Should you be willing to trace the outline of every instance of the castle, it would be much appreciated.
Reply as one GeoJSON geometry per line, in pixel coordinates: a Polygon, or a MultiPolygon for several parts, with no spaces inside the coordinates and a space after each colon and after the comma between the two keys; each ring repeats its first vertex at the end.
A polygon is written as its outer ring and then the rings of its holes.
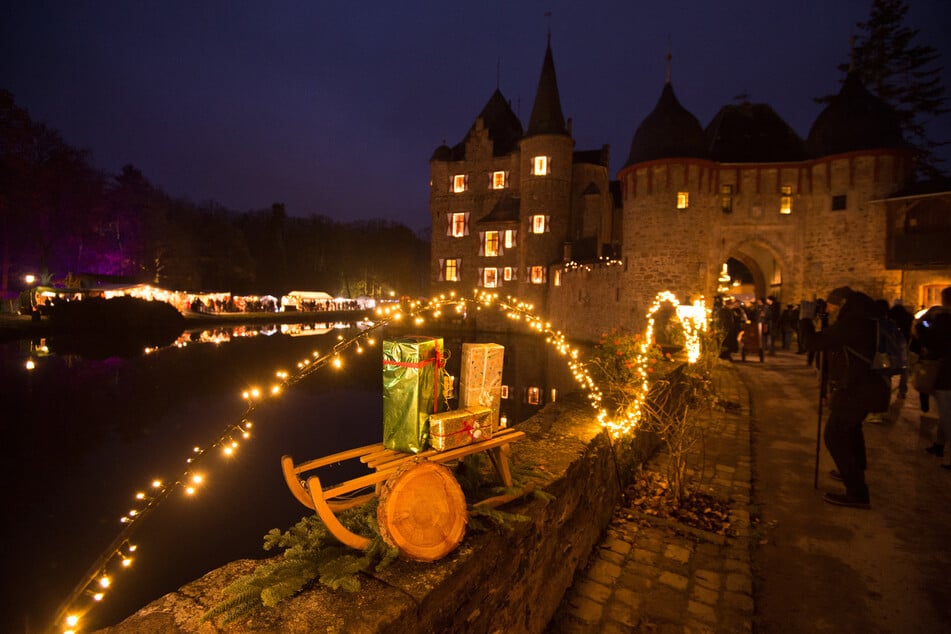
{"type": "Polygon", "coordinates": [[[669,289],[683,301],[704,298],[708,306],[723,288],[725,263],[738,262],[748,270],[756,296],[775,295],[784,305],[824,296],[831,288],[847,284],[876,298],[901,299],[910,309],[936,304],[940,289],[951,284],[951,196],[948,187],[912,183],[913,151],[904,143],[895,113],[851,75],[813,124],[806,140],[801,139],[768,104],[725,105],[705,128],[678,100],[668,76],[656,106],[635,130],[627,161],[612,181],[609,172],[609,147],[578,151],[562,111],[550,41],[546,50],[527,131],[497,88],[460,143],[436,148],[430,160],[431,288],[434,296],[453,291],[464,295],[476,288],[528,301],[557,327],[580,339],[594,339],[614,326],[642,329],[656,294],[669,289]]]}

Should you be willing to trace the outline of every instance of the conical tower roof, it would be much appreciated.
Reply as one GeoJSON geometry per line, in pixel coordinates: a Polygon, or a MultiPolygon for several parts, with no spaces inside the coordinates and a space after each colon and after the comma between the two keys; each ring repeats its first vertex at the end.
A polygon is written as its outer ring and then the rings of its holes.
{"type": "Polygon", "coordinates": [[[634,134],[627,165],[665,158],[706,158],[707,154],[704,132],[697,118],[682,106],[675,96],[671,83],[667,81],[655,108],[641,123],[634,134]]]}
{"type": "Polygon", "coordinates": [[[561,106],[551,48],[549,39],[546,51],[533,107],[526,137],[541,134],[568,134],[561,106]]]}
{"type": "Polygon", "coordinates": [[[907,147],[902,136],[900,122],[894,110],[878,97],[869,92],[854,73],[850,72],[843,83],[841,90],[818,116],[807,137],[807,148],[812,158],[861,150],[907,147]]]}
{"type": "Polygon", "coordinates": [[[768,104],[745,103],[724,106],[705,129],[710,158],[718,162],[735,163],[746,163],[795,162],[804,160],[806,156],[804,141],[768,104]]]}

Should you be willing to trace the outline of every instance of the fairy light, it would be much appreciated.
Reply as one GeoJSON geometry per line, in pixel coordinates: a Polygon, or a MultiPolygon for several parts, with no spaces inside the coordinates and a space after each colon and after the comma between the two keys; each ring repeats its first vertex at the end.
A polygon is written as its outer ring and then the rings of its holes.
{"type": "MultiPolygon", "coordinates": [[[[564,333],[554,330],[551,324],[533,313],[534,305],[509,297],[503,299],[496,293],[490,293],[476,289],[471,297],[459,297],[454,293],[431,300],[426,304],[414,301],[398,307],[391,306],[375,311],[382,318],[363,330],[347,338],[340,334],[333,349],[325,353],[315,350],[306,358],[299,360],[294,374],[280,369],[273,374],[280,381],[264,392],[258,387],[250,386],[239,393],[246,402],[246,409],[239,423],[228,425],[216,440],[207,444],[208,448],[219,448],[224,456],[232,456],[240,444],[233,437],[239,432],[242,438],[249,439],[253,423],[245,418],[270,398],[279,398],[291,386],[327,365],[338,369],[343,367],[343,353],[351,348],[357,354],[363,353],[363,345],[374,347],[377,342],[374,332],[390,323],[412,318],[415,324],[425,323],[422,313],[441,316],[450,309],[461,315],[469,308],[499,310],[515,321],[524,323],[529,330],[543,336],[545,341],[564,357],[574,379],[588,394],[589,403],[598,413],[599,420],[606,420],[607,415],[602,406],[603,395],[580,358],[579,351],[569,344],[564,333]]],[[[205,479],[202,474],[187,471],[181,477],[168,482],[155,478],[151,483],[151,494],[140,491],[135,494],[137,508],[120,518],[123,528],[111,547],[100,556],[87,575],[65,602],[58,614],[83,612],[76,604],[84,597],[97,603],[103,600],[106,591],[111,590],[112,579],[105,571],[117,566],[123,569],[131,568],[133,547],[128,540],[144,518],[176,490],[182,490],[187,496],[194,496],[205,479]],[[91,585],[97,585],[95,592],[88,589],[91,585]]],[[[190,469],[205,459],[210,453],[196,444],[186,461],[190,469]]],[[[64,617],[60,616],[54,622],[62,623],[64,617]]]]}

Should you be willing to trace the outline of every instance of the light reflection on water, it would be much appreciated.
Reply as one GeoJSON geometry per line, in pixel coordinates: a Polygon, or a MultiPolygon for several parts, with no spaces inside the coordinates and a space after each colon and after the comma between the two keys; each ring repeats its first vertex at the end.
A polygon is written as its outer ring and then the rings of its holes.
{"type": "MultiPolygon", "coordinates": [[[[169,345],[133,357],[56,355],[56,341],[17,341],[0,344],[0,425],[6,450],[3,462],[3,508],[19,510],[8,515],[6,543],[16,545],[3,551],[3,568],[10,583],[0,605],[0,632],[39,629],[121,527],[118,520],[134,506],[134,494],[154,479],[174,480],[186,470],[190,449],[216,439],[227,425],[239,422],[246,408],[240,392],[250,386],[273,383],[275,370],[293,371],[297,361],[332,348],[340,332],[348,337],[356,332],[327,325],[231,327],[185,333],[169,345]],[[25,369],[28,358],[35,362],[34,370],[25,369]]],[[[132,570],[117,577],[115,588],[85,624],[102,626],[119,621],[147,603],[229,560],[270,556],[261,547],[263,535],[272,528],[287,528],[308,512],[289,494],[280,472],[279,457],[288,453],[298,461],[380,441],[382,414],[380,346],[349,356],[343,371],[327,366],[288,389],[282,396],[259,407],[253,416],[253,437],[230,458],[214,455],[204,462],[205,483],[194,498],[176,494],[141,523],[133,541],[139,546],[132,570]]],[[[510,421],[524,420],[551,399],[553,392],[573,389],[569,370],[536,336],[486,334],[445,335],[449,372],[458,378],[462,341],[493,341],[506,346],[503,380],[510,392],[501,409],[510,421]],[[536,387],[539,404],[528,404],[536,387]]],[[[324,476],[329,483],[363,474],[362,465],[344,464],[324,476]]]]}

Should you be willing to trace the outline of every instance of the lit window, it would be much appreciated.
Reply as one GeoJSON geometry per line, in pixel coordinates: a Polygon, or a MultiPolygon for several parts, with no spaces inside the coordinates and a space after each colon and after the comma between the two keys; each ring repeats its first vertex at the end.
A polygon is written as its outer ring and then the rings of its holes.
{"type": "Polygon", "coordinates": [[[539,387],[527,387],[526,397],[527,403],[531,405],[539,405],[540,403],[541,391],[539,387]]]}
{"type": "Polygon", "coordinates": [[[530,279],[531,283],[536,284],[542,284],[546,282],[546,272],[547,270],[545,266],[539,266],[538,265],[530,267],[530,279]]]}
{"type": "Polygon", "coordinates": [[[454,282],[459,281],[459,277],[460,259],[446,259],[444,263],[443,276],[443,281],[452,281],[454,282]]]}
{"type": "Polygon", "coordinates": [[[462,237],[468,234],[468,213],[450,213],[448,216],[448,225],[447,234],[453,237],[462,237]]]}
{"type": "Polygon", "coordinates": [[[792,208],[792,203],[791,186],[781,186],[780,213],[783,214],[791,214],[792,208]]]}
{"type": "Polygon", "coordinates": [[[509,397],[509,386],[507,385],[502,385],[501,388],[501,398],[504,399],[508,399],[509,397]]]}
{"type": "Polygon", "coordinates": [[[482,252],[479,254],[488,257],[500,256],[499,243],[499,231],[485,231],[483,237],[483,245],[482,252]]]}
{"type": "Polygon", "coordinates": [[[483,286],[489,288],[493,288],[498,286],[498,268],[485,268],[483,271],[482,278],[483,286]]]}
{"type": "Polygon", "coordinates": [[[505,248],[510,249],[516,247],[516,230],[505,230],[504,235],[504,239],[503,243],[505,248]]]}
{"type": "Polygon", "coordinates": [[[677,192],[677,209],[684,209],[688,208],[689,204],[689,192],[677,192]]]}
{"type": "Polygon", "coordinates": [[[553,282],[554,286],[561,286],[561,280],[562,276],[561,273],[562,273],[561,269],[556,269],[554,272],[554,278],[553,282]]]}
{"type": "Polygon", "coordinates": [[[720,186],[721,208],[722,212],[727,214],[732,213],[733,207],[733,185],[726,184],[720,186]]]}
{"type": "Polygon", "coordinates": [[[462,174],[458,174],[453,176],[453,193],[459,193],[464,192],[468,189],[467,185],[468,183],[468,179],[467,175],[462,174]]]}
{"type": "Polygon", "coordinates": [[[516,279],[515,267],[504,267],[503,272],[503,281],[511,281],[516,279]]]}
{"type": "Polygon", "coordinates": [[[491,173],[491,188],[496,190],[501,189],[505,189],[507,182],[507,172],[503,171],[495,171],[491,173]]]}
{"type": "Polygon", "coordinates": [[[535,156],[532,160],[532,174],[541,176],[550,174],[550,161],[548,156],[535,156]]]}
{"type": "Polygon", "coordinates": [[[832,210],[834,211],[847,210],[847,195],[833,195],[832,198],[832,210]]]}
{"type": "Polygon", "coordinates": [[[543,215],[533,215],[531,218],[531,231],[535,234],[541,234],[549,231],[549,216],[543,215]]]}

